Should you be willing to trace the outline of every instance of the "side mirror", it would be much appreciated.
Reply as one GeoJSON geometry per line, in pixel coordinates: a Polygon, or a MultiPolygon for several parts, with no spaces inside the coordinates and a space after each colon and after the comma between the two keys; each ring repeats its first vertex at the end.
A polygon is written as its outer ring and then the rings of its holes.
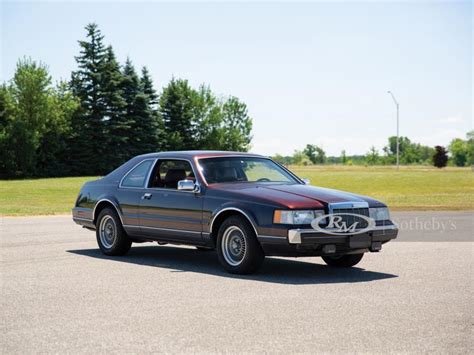
{"type": "Polygon", "coordinates": [[[199,192],[199,185],[193,181],[191,180],[180,180],[179,182],[178,180],[177,188],[178,190],[189,191],[199,192]]]}
{"type": "Polygon", "coordinates": [[[310,185],[310,179],[306,178],[303,178],[302,180],[305,185],[310,185]]]}

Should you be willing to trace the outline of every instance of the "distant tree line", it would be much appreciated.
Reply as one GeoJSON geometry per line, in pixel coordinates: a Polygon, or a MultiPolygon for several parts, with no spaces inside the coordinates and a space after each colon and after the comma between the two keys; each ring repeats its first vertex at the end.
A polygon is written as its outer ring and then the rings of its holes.
{"type": "MultiPolygon", "coordinates": [[[[399,137],[399,148],[400,164],[405,165],[433,165],[440,168],[448,165],[461,167],[474,165],[474,130],[467,133],[465,140],[458,138],[453,139],[447,148],[441,146],[431,147],[412,142],[408,137],[399,137]]],[[[272,158],[285,165],[337,164],[350,165],[392,165],[396,163],[396,137],[394,136],[388,138],[388,143],[383,149],[382,155],[373,145],[365,155],[355,155],[347,156],[345,150],[342,151],[340,156],[327,156],[323,149],[315,145],[307,144],[303,150],[296,150],[292,156],[284,156],[277,154],[272,158]]]]}
{"type": "MultiPolygon", "coordinates": [[[[247,151],[251,142],[252,120],[249,116],[246,105],[235,97],[217,97],[206,84],[194,89],[187,80],[174,78],[157,94],[149,72],[145,66],[138,73],[129,58],[122,66],[117,60],[112,47],[104,44],[104,38],[96,24],[86,25],[87,39],[79,41],[80,51],[76,59],[77,69],[71,73],[70,80],[53,84],[46,65],[27,58],[19,60],[14,76],[10,81],[0,84],[0,178],[88,175],[103,175],[135,155],[164,150],[213,149],[220,150],[247,151]]],[[[466,139],[456,138],[446,147],[438,146],[434,148],[411,142],[407,137],[400,137],[400,164],[433,164],[440,167],[448,165],[465,166],[474,165],[474,130],[467,134],[466,139]]],[[[339,157],[327,156],[322,148],[311,144],[289,156],[276,155],[274,159],[286,165],[337,164],[390,165],[396,162],[396,137],[390,137],[382,155],[374,146],[366,154],[347,156],[344,150],[339,157]]]]}
{"type": "Polygon", "coordinates": [[[191,87],[187,80],[174,78],[157,94],[149,72],[145,66],[138,74],[130,58],[122,65],[117,61],[112,47],[104,45],[104,38],[96,24],[86,25],[87,39],[79,41],[80,52],[76,59],[77,69],[72,72],[70,80],[53,85],[47,66],[27,58],[19,60],[13,79],[0,85],[0,177],[32,177],[86,175],[102,175],[110,171],[135,155],[164,150],[212,149],[248,151],[251,140],[252,120],[248,114],[246,105],[235,97],[218,98],[205,84],[196,89],[191,87]]]}

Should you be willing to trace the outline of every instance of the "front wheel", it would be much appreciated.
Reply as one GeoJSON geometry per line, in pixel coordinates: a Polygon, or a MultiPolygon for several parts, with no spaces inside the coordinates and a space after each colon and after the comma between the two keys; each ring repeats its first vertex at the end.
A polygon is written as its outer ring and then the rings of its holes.
{"type": "Polygon", "coordinates": [[[131,240],[128,237],[122,226],[120,219],[116,211],[110,208],[106,208],[101,211],[98,218],[97,217],[96,232],[97,242],[102,252],[107,255],[114,256],[125,255],[129,250],[132,244],[131,240]]]}
{"type": "Polygon", "coordinates": [[[255,272],[263,263],[265,256],[263,251],[257,240],[254,230],[248,221],[238,216],[232,216],[225,220],[219,229],[217,241],[217,251],[219,260],[223,266],[228,272],[236,274],[249,274],[255,272]]]}
{"type": "Polygon", "coordinates": [[[322,258],[326,264],[333,267],[337,267],[346,268],[351,267],[359,263],[363,257],[364,253],[359,253],[361,254],[352,254],[337,256],[322,256],[322,258]]]}

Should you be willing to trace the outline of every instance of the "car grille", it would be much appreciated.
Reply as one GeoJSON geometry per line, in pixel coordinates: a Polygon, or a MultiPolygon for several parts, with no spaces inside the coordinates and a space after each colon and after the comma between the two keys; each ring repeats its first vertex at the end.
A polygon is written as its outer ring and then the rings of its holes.
{"type": "MultiPolygon", "coordinates": [[[[350,215],[342,215],[339,217],[343,217],[341,222],[345,222],[346,226],[349,227],[355,223],[358,222],[356,229],[368,228],[368,223],[364,218],[360,218],[356,216],[350,215]]],[[[347,213],[369,217],[369,209],[367,208],[348,208],[344,209],[333,209],[332,212],[334,214],[347,213]]]]}

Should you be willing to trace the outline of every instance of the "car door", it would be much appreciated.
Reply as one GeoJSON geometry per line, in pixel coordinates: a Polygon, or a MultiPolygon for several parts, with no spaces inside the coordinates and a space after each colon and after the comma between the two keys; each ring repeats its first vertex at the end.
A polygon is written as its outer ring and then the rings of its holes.
{"type": "Polygon", "coordinates": [[[128,234],[132,235],[136,235],[140,233],[139,209],[141,198],[143,195],[150,173],[157,159],[145,159],[133,167],[121,180],[118,188],[116,192],[116,198],[121,208],[124,227],[128,234]]]}
{"type": "Polygon", "coordinates": [[[159,240],[164,240],[175,241],[187,243],[198,243],[202,242],[202,218],[203,196],[198,192],[178,190],[177,185],[179,180],[195,180],[195,175],[192,164],[188,160],[178,159],[158,159],[151,174],[148,185],[140,201],[140,206],[139,211],[141,231],[143,235],[159,240]]]}

